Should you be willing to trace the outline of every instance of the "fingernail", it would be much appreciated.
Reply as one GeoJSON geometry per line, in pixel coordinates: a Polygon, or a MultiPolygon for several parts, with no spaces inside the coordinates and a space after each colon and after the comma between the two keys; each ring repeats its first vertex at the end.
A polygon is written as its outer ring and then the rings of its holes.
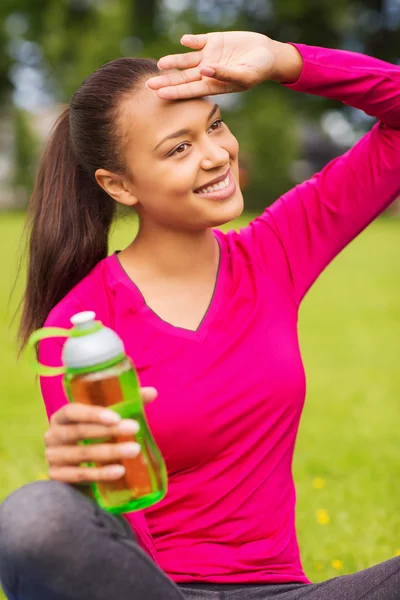
{"type": "Polygon", "coordinates": [[[141,450],[141,447],[138,443],[134,442],[127,442],[125,443],[121,443],[120,446],[121,455],[125,457],[137,457],[141,450]]]}
{"type": "Polygon", "coordinates": [[[120,422],[118,426],[118,430],[123,433],[131,434],[135,434],[139,432],[140,426],[138,422],[134,420],[130,419],[125,419],[120,422]]]}
{"type": "Polygon", "coordinates": [[[117,413],[111,410],[105,410],[100,413],[100,420],[107,424],[112,424],[119,423],[121,420],[121,416],[117,413]]]}
{"type": "Polygon", "coordinates": [[[113,465],[111,466],[106,468],[106,471],[109,476],[116,477],[120,477],[124,475],[125,473],[125,467],[122,465],[113,465]]]}

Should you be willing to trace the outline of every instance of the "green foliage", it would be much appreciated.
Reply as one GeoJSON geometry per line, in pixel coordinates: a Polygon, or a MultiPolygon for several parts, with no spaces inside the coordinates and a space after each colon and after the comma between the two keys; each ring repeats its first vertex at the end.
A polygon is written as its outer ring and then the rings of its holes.
{"type": "Polygon", "coordinates": [[[37,158],[39,143],[31,127],[29,115],[24,111],[14,107],[13,119],[14,123],[15,165],[13,181],[15,186],[19,188],[27,199],[32,192],[35,176],[37,164],[37,158]]]}
{"type": "MultiPolygon", "coordinates": [[[[26,40],[38,44],[42,52],[40,67],[45,76],[45,84],[57,101],[67,102],[86,76],[105,62],[120,56],[129,55],[157,57],[182,50],[178,40],[185,31],[201,32],[223,29],[241,29],[258,31],[279,40],[359,50],[393,62],[397,61],[400,42],[400,28],[394,25],[400,14],[391,15],[388,11],[389,4],[374,0],[361,3],[356,0],[270,0],[266,2],[211,0],[206,4],[200,0],[187,0],[174,8],[161,0],[4,0],[0,5],[0,85],[0,99],[9,98],[12,90],[11,67],[22,63],[17,48],[26,40]]],[[[246,193],[249,207],[261,209],[266,199],[270,202],[291,185],[290,164],[301,152],[296,139],[295,121],[303,114],[316,120],[328,108],[332,107],[332,101],[300,94],[293,99],[291,92],[269,84],[243,95],[240,110],[224,111],[228,123],[233,121],[250,171],[250,183],[246,193]]]]}
{"type": "Polygon", "coordinates": [[[106,62],[121,55],[121,42],[129,33],[128,4],[119,1],[111,3],[90,6],[86,10],[77,3],[72,4],[67,0],[60,0],[56,3],[51,3],[43,14],[42,46],[50,71],[57,83],[58,96],[61,101],[69,101],[71,96],[87,75],[106,62]]]}
{"type": "Polygon", "coordinates": [[[227,116],[227,123],[240,142],[240,155],[244,160],[244,166],[248,169],[249,185],[244,191],[247,210],[258,210],[271,203],[290,187],[293,183],[290,176],[290,166],[297,155],[297,140],[294,116],[291,112],[288,101],[288,91],[277,85],[269,82],[244,94],[245,108],[240,107],[227,116]]]}

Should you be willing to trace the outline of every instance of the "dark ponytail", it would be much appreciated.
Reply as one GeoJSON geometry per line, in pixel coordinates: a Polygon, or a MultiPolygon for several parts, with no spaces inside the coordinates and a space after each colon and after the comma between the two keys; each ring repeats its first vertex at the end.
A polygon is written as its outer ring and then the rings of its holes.
{"type": "Polygon", "coordinates": [[[116,211],[116,203],[96,182],[94,174],[99,167],[118,173],[126,172],[122,149],[124,133],[118,129],[120,102],[133,93],[137,84],[144,79],[159,72],[155,60],[126,58],[111,61],[90,76],[74,95],[70,106],[65,109],[59,117],[47,142],[40,164],[28,211],[27,220],[29,234],[27,279],[19,333],[20,343],[23,348],[32,332],[43,325],[50,311],[76,284],[88,274],[99,261],[107,256],[109,231],[116,211]]]}

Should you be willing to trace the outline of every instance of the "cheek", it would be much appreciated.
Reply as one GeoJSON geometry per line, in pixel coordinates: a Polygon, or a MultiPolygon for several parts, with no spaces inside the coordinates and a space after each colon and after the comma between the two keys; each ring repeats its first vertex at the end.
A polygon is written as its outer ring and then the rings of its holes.
{"type": "Polygon", "coordinates": [[[182,160],[174,161],[164,169],[164,173],[162,189],[165,195],[172,195],[176,197],[182,196],[186,196],[193,188],[199,168],[199,161],[197,156],[191,155],[182,160]]]}
{"type": "Polygon", "coordinates": [[[194,184],[198,170],[198,160],[193,157],[187,157],[186,159],[178,161],[171,160],[166,162],[152,174],[141,180],[141,190],[143,191],[142,202],[144,206],[153,207],[157,210],[163,210],[165,206],[171,207],[171,200],[173,200],[172,206],[179,207],[179,199],[184,200],[193,189],[194,184]]]}
{"type": "Polygon", "coordinates": [[[237,139],[232,135],[231,134],[230,146],[228,150],[232,158],[234,158],[236,160],[237,160],[239,152],[239,144],[237,139]]]}

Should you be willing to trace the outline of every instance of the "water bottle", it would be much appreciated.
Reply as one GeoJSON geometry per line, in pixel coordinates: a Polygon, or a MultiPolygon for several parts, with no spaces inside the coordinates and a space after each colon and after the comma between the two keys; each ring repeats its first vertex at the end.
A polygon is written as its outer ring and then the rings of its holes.
{"type": "MultiPolygon", "coordinates": [[[[106,407],[115,411],[123,417],[137,420],[141,428],[137,434],[123,434],[100,440],[85,440],[81,442],[85,444],[106,442],[113,443],[135,441],[141,445],[141,453],[135,458],[122,459],[116,463],[125,466],[125,473],[120,479],[107,482],[91,482],[94,499],[103,509],[115,515],[145,508],[158,502],[165,496],[167,488],[167,475],[164,460],[150,432],[139,392],[139,383],[134,367],[125,353],[123,342],[113,330],[103,326],[100,321],[95,320],[95,312],[85,311],[71,317],[72,329],[50,328],[42,328],[32,334],[27,345],[32,347],[40,340],[52,337],[67,337],[62,352],[62,367],[49,367],[36,362],[35,367],[39,375],[44,376],[64,375],[63,384],[69,401],[106,407]]],[[[94,462],[87,466],[97,466],[94,462]]]]}

